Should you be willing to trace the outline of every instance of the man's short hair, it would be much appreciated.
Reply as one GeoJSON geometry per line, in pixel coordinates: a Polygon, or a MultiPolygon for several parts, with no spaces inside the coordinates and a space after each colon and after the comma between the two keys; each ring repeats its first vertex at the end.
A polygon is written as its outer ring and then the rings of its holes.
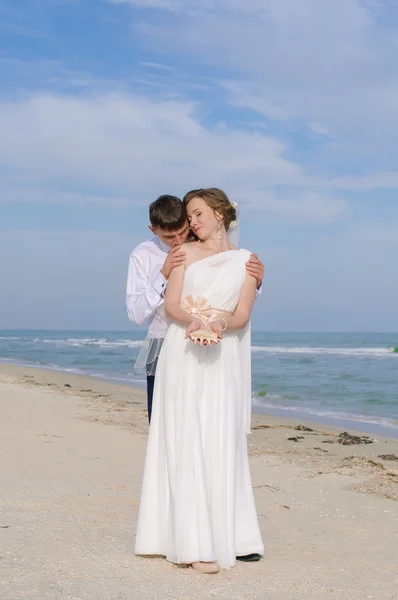
{"type": "Polygon", "coordinates": [[[182,201],[178,197],[169,195],[161,195],[158,199],[150,204],[149,211],[149,216],[150,222],[153,227],[162,229],[168,231],[175,231],[181,229],[185,224],[187,220],[187,216],[186,209],[182,201]]]}

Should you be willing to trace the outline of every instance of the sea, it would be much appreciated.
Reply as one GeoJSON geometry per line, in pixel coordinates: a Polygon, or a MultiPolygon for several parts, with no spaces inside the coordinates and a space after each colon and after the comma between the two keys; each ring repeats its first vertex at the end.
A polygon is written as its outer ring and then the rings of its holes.
{"type": "MultiPolygon", "coordinates": [[[[398,437],[398,333],[281,333],[253,332],[252,337],[252,365],[253,411],[307,420],[384,435],[398,437]]],[[[145,336],[145,331],[94,331],[0,330],[0,362],[84,374],[123,384],[145,387],[143,375],[134,372],[133,366],[145,336]]]]}

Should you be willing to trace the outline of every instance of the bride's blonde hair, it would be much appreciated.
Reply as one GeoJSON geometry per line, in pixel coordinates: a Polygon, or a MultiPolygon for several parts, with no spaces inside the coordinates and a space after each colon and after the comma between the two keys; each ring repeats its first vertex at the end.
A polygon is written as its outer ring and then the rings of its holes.
{"type": "Polygon", "coordinates": [[[183,197],[183,202],[186,207],[193,198],[198,197],[202,198],[206,203],[210,207],[215,211],[219,212],[222,215],[226,231],[228,231],[231,223],[237,219],[237,215],[236,208],[231,203],[226,194],[221,189],[215,188],[204,188],[190,191],[183,197]]]}

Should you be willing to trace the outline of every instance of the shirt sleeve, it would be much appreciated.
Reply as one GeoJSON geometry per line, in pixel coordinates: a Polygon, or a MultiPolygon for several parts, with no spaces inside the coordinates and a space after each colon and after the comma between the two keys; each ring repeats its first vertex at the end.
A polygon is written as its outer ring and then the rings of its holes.
{"type": "Polygon", "coordinates": [[[262,294],[262,289],[263,285],[262,283],[260,287],[256,289],[256,298],[260,295],[262,294]]]}
{"type": "Polygon", "coordinates": [[[164,296],[167,284],[167,280],[163,276],[160,271],[156,275],[152,281],[149,276],[145,271],[142,261],[139,256],[133,252],[130,258],[128,272],[126,294],[126,303],[128,316],[131,321],[138,325],[142,324],[153,314],[164,301],[164,296]]]}

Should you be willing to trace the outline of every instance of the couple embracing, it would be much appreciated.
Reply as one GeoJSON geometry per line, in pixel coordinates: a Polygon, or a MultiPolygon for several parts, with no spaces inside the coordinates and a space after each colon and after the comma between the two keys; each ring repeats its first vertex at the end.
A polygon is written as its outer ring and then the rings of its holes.
{"type": "Polygon", "coordinates": [[[231,224],[237,220],[236,209],[223,191],[216,188],[191,190],[182,201],[172,196],[162,196],[150,206],[150,228],[156,237],[136,247],[130,258],[127,291],[127,308],[130,319],[138,325],[149,319],[149,329],[145,352],[137,361],[146,364],[150,426],[136,537],[135,554],[140,555],[164,555],[170,562],[191,566],[200,573],[217,573],[219,568],[230,569],[238,559],[248,561],[259,560],[263,551],[250,477],[246,436],[250,429],[251,399],[251,368],[250,315],[264,272],[263,265],[249,251],[232,246],[229,234],[231,224]]]}

